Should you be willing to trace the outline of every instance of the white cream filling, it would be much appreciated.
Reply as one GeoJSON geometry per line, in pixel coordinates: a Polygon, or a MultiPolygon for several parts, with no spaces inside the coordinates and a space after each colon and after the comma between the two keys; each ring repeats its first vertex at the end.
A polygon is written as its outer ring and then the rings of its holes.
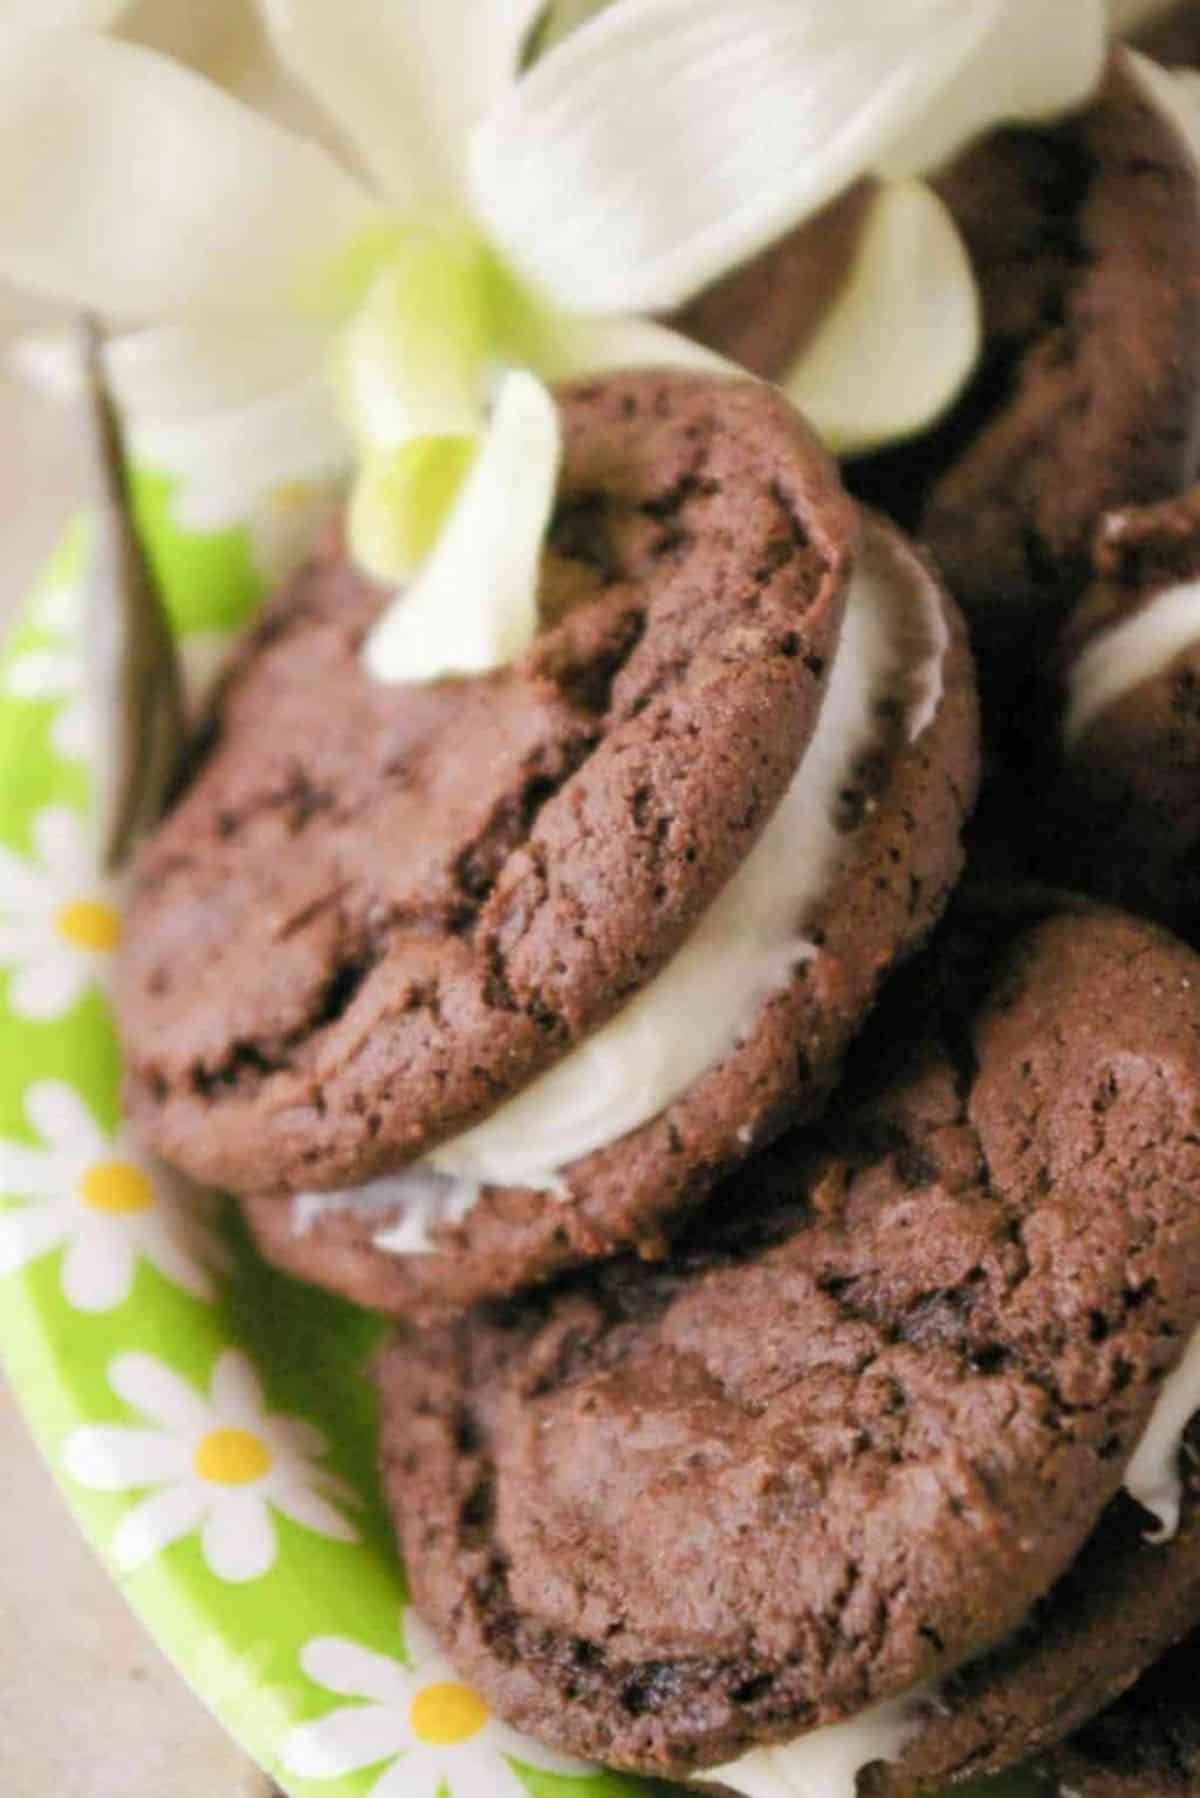
{"type": "Polygon", "coordinates": [[[924,1687],[877,1705],[843,1723],[821,1728],[787,1744],[753,1750],[733,1763],[693,1775],[696,1780],[721,1784],[750,1798],[856,1798],[858,1774],[874,1763],[895,1761],[923,1727],[932,1688],[924,1687]]]}
{"type": "Polygon", "coordinates": [[[1132,618],[1097,637],[1079,657],[1070,673],[1063,733],[1066,746],[1071,749],[1099,715],[1131,691],[1165,671],[1182,653],[1200,641],[1200,580],[1168,589],[1132,618]]]}
{"type": "Polygon", "coordinates": [[[1200,1330],[1196,1332],[1181,1363],[1166,1381],[1146,1431],[1128,1467],[1124,1483],[1127,1493],[1158,1520],[1159,1528],[1147,1538],[1157,1545],[1172,1540],[1179,1527],[1183,1485],[1180,1467],[1184,1434],[1190,1420],[1200,1411],[1200,1330]]]}
{"type": "Polygon", "coordinates": [[[470,1131],[435,1149],[422,1163],[350,1193],[303,1196],[292,1216],[298,1228],[325,1207],[370,1210],[403,1204],[409,1212],[401,1229],[382,1232],[376,1245],[398,1254],[428,1249],[430,1229],[451,1214],[460,1218],[483,1186],[525,1187],[568,1195],[562,1170],[654,1118],[732,1051],[751,1029],[762,1006],[817,949],[804,935],[809,919],[832,882],[847,841],[835,823],[839,796],[852,781],[855,765],[877,738],[879,704],[904,695],[910,742],[925,732],[939,709],[948,633],[938,593],[920,565],[889,539],[872,532],[849,597],[845,621],[817,727],[796,775],[759,840],[675,957],[645,989],[559,1063],[470,1131]]]}

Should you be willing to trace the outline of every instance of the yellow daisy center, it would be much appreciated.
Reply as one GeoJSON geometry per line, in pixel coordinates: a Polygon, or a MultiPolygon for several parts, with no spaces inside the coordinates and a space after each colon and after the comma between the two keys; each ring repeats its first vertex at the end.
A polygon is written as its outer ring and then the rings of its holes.
{"type": "Polygon", "coordinates": [[[261,1439],[252,1433],[235,1427],[217,1429],[206,1434],[197,1448],[194,1463],[196,1473],[207,1482],[226,1485],[245,1485],[262,1478],[270,1469],[272,1462],[271,1452],[261,1439]]]}
{"type": "Polygon", "coordinates": [[[419,1691],[411,1704],[410,1719],[415,1736],[424,1744],[436,1746],[451,1746],[463,1743],[479,1733],[489,1720],[489,1712],[483,1701],[473,1689],[463,1684],[447,1682],[428,1686],[419,1691]]]}
{"type": "Polygon", "coordinates": [[[75,900],[64,905],[57,914],[56,923],[58,934],[73,947],[94,952],[111,952],[117,945],[120,934],[120,917],[114,908],[102,902],[91,900],[75,900]]]}
{"type": "Polygon", "coordinates": [[[80,1183],[80,1194],[85,1204],[98,1211],[112,1215],[129,1215],[150,1209],[155,1203],[154,1185],[142,1170],[131,1163],[114,1160],[94,1164],[85,1171],[80,1183]]]}

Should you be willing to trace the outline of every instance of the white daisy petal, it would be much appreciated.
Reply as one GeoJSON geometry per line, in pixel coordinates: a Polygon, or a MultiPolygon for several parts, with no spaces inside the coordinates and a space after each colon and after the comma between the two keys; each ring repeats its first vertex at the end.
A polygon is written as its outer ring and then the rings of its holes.
{"type": "Polygon", "coordinates": [[[92,980],[92,971],[81,956],[47,954],[40,959],[31,960],[13,974],[8,991],[8,1004],[14,1015],[32,1022],[46,1022],[60,1017],[75,1005],[92,980]]]}
{"type": "Polygon", "coordinates": [[[447,675],[481,673],[510,661],[530,643],[537,626],[537,587],[542,546],[556,491],[561,449],[557,410],[550,394],[534,376],[520,370],[504,377],[488,434],[430,557],[410,588],[385,611],[367,640],[365,659],[372,676],[383,681],[427,681],[447,675]]]}
{"type": "Polygon", "coordinates": [[[293,1481],[289,1483],[280,1482],[268,1488],[268,1495],[274,1508],[299,1525],[329,1539],[346,1542],[357,1542],[360,1538],[360,1532],[342,1513],[312,1490],[293,1481]]]}
{"type": "Polygon", "coordinates": [[[461,1749],[453,1750],[453,1761],[448,1763],[449,1758],[445,1751],[432,1750],[421,1746],[406,1754],[385,1771],[371,1789],[369,1798],[441,1798],[444,1791],[450,1788],[454,1798],[525,1798],[524,1788],[510,1793],[505,1771],[491,1765],[486,1785],[463,1784],[459,1765],[466,1760],[461,1749]],[[452,1785],[446,1776],[452,1769],[454,1776],[452,1785]]]}
{"type": "Polygon", "coordinates": [[[799,222],[863,174],[918,118],[977,48],[1000,0],[844,0],[832,7],[824,0],[623,0],[554,49],[511,91],[473,137],[470,180],[476,209],[521,270],[565,308],[581,313],[668,310],[799,222]]]}
{"type": "Polygon", "coordinates": [[[75,691],[79,685],[82,667],[79,657],[69,650],[38,649],[26,652],[10,663],[5,676],[6,691],[18,698],[33,701],[41,701],[60,698],[75,691]]]}
{"type": "Polygon", "coordinates": [[[158,421],[191,420],[221,411],[239,411],[310,376],[324,355],[329,340],[324,327],[298,320],[276,319],[213,318],[184,320],[126,333],[109,340],[105,352],[106,366],[119,402],[129,413],[158,421]]]}
{"type": "Polygon", "coordinates": [[[39,871],[6,847],[0,845],[0,898],[7,907],[37,893],[40,883],[39,871]]]}
{"type": "MultiPolygon", "coordinates": [[[[35,1204],[0,1213],[0,1275],[8,1274],[26,1265],[55,1247],[70,1228],[70,1217],[65,1207],[52,1204],[35,1204]]],[[[3,1150],[0,1146],[0,1182],[6,1185],[3,1150]]]]}
{"type": "Polygon", "coordinates": [[[883,184],[871,205],[850,277],[798,362],[780,384],[836,454],[860,453],[911,436],[926,427],[953,403],[977,363],[982,334],[980,301],[968,254],[944,202],[923,182],[883,184]]]}
{"type": "Polygon", "coordinates": [[[210,1387],[213,1412],[220,1416],[223,1424],[234,1425],[253,1431],[258,1430],[264,1410],[264,1397],[260,1378],[249,1357],[239,1349],[229,1349],[222,1353],[213,1370],[210,1387]]]}
{"type": "Polygon", "coordinates": [[[83,1426],[68,1436],[63,1449],[63,1464],[73,1479],[93,1490],[119,1492],[186,1480],[192,1471],[186,1447],[173,1437],[159,1432],[117,1425],[83,1426]]]}
{"type": "Polygon", "coordinates": [[[322,260],[368,226],[376,211],[357,184],[322,151],[271,124],[208,82],[153,52],[97,36],[40,31],[6,43],[0,73],[0,270],[19,284],[67,302],[124,315],[151,316],[199,310],[220,313],[278,309],[322,260]]]}
{"type": "Polygon", "coordinates": [[[37,1081],[27,1088],[24,1097],[24,1107],[27,1119],[42,1141],[69,1157],[79,1166],[111,1153],[112,1145],[99,1129],[85,1101],[75,1089],[62,1081],[37,1081]]]}
{"type": "Polygon", "coordinates": [[[431,1669],[446,1667],[438,1641],[414,1607],[408,1606],[403,1613],[401,1628],[406,1658],[410,1666],[428,1679],[431,1675],[431,1669]]]}
{"type": "Polygon", "coordinates": [[[301,1653],[301,1665],[308,1678],[336,1695],[373,1700],[380,1705],[403,1706],[411,1695],[411,1678],[393,1657],[370,1650],[353,1641],[331,1637],[310,1639],[301,1653]]]}
{"type": "Polygon", "coordinates": [[[324,1432],[308,1419],[298,1416],[282,1416],[278,1414],[261,1418],[257,1425],[258,1432],[278,1456],[287,1456],[297,1453],[306,1457],[316,1459],[328,1452],[329,1442],[324,1432]]]}
{"type": "Polygon", "coordinates": [[[68,1182],[64,1177],[62,1165],[56,1157],[18,1142],[0,1139],[0,1195],[15,1198],[44,1197],[53,1198],[63,1195],[68,1182]]]}
{"type": "Polygon", "coordinates": [[[51,741],[56,752],[62,759],[69,761],[86,761],[91,759],[95,736],[92,710],[83,696],[60,709],[51,730],[51,741]]]}
{"type": "Polygon", "coordinates": [[[207,1500],[203,1489],[194,1481],[171,1486],[148,1497],[123,1519],[113,1539],[113,1551],[119,1566],[126,1571],[132,1571],[195,1529],[204,1515],[207,1500]]]}
{"type": "Polygon", "coordinates": [[[94,1223],[76,1233],[66,1252],[62,1274],[62,1290],[67,1301],[76,1311],[86,1314],[96,1314],[112,1310],[127,1299],[132,1289],[137,1256],[135,1239],[126,1223],[118,1218],[97,1218],[94,1223]]]}
{"type": "Polygon", "coordinates": [[[203,1240],[189,1236],[186,1232],[168,1224],[146,1236],[141,1243],[142,1252],[163,1277],[199,1300],[211,1302],[217,1296],[218,1287],[205,1263],[213,1261],[203,1240]]]}
{"type": "Polygon", "coordinates": [[[675,331],[645,318],[561,318],[549,326],[537,363],[544,379],[557,383],[618,369],[649,368],[675,368],[710,374],[746,375],[736,364],[675,331]]]}
{"type": "Polygon", "coordinates": [[[595,1769],[586,1762],[558,1753],[493,1719],[487,1727],[487,1749],[539,1770],[566,1776],[582,1777],[594,1774],[595,1769]]]}
{"type": "Polygon", "coordinates": [[[81,587],[55,585],[44,590],[35,602],[35,619],[39,629],[62,635],[74,635],[81,626],[84,614],[84,596],[81,587]]]}
{"type": "Polygon", "coordinates": [[[129,1405],[168,1430],[198,1438],[212,1425],[212,1410],[192,1385],[155,1356],[139,1352],[126,1352],[115,1357],[108,1369],[108,1381],[113,1390],[129,1405]]]}
{"type": "Polygon", "coordinates": [[[203,1552],[209,1568],[215,1576],[231,1584],[247,1583],[263,1576],[274,1564],[277,1549],[275,1528],[266,1505],[256,1492],[221,1491],[203,1526],[202,1538],[203,1552]]]}
{"type": "Polygon", "coordinates": [[[1008,123],[1045,121],[1083,104],[1099,84],[1108,48],[1105,0],[1057,0],[1049,8],[1043,0],[1005,0],[995,11],[990,28],[952,85],[901,140],[889,148],[879,167],[893,177],[926,174],[942,166],[974,137],[993,127],[1008,123]]]}
{"type": "Polygon", "coordinates": [[[338,1708],[319,1720],[304,1725],[292,1732],[284,1746],[282,1759],[289,1772],[305,1778],[330,1779],[367,1768],[410,1748],[413,1740],[400,1710],[392,1705],[365,1704],[338,1708]]]}
{"type": "Polygon", "coordinates": [[[523,42],[543,0],[366,0],[343,0],[334,8],[325,0],[263,0],[278,50],[291,71],[332,113],[391,199],[402,204],[445,197],[461,188],[463,147],[468,134],[515,75],[523,42]]]}
{"type": "Polygon", "coordinates": [[[364,1501],[361,1492],[340,1476],[324,1466],[314,1466],[309,1471],[309,1478],[312,1488],[330,1498],[340,1505],[352,1508],[360,1508],[364,1501]]]}
{"type": "Polygon", "coordinates": [[[74,882],[84,877],[94,883],[98,880],[93,867],[93,860],[84,822],[79,814],[63,806],[50,806],[41,810],[34,819],[33,838],[38,858],[46,870],[59,878],[74,882]]]}

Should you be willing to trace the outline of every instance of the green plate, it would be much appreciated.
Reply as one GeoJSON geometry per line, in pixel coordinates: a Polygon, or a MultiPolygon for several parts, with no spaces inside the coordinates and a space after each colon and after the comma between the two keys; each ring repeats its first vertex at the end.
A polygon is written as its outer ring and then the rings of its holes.
{"type": "MultiPolygon", "coordinates": [[[[90,750],[80,647],[87,527],[78,523],[53,558],[0,661],[0,1342],[12,1387],[81,1527],[163,1650],[243,1746],[289,1793],[314,1798],[618,1798],[662,1789],[567,1762],[503,1727],[447,1666],[410,1607],[375,1475],[375,1412],[366,1366],[382,1327],[364,1314],[265,1269],[226,1206],[214,1198],[180,1207],[181,1182],[142,1154],[120,1115],[119,1058],[107,988],[120,927],[119,897],[97,872],[88,819],[90,750]]],[[[172,525],[162,484],[141,480],[139,495],[189,661],[208,661],[258,604],[260,588],[246,532],[189,538],[172,525]]]]}

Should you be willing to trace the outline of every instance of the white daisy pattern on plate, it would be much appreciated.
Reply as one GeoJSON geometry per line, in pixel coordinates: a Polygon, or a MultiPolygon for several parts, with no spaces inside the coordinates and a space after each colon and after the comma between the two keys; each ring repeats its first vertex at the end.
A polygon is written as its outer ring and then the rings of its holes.
{"type": "Polygon", "coordinates": [[[67,761],[87,761],[93,746],[92,718],[84,686],[84,669],[81,652],[74,646],[31,648],[16,656],[9,664],[5,677],[5,690],[14,697],[33,702],[61,701],[50,731],[50,740],[56,752],[67,761]]]}
{"type": "Polygon", "coordinates": [[[402,1619],[403,1661],[342,1638],[314,1638],[302,1650],[301,1663],[309,1678],[339,1696],[356,1700],[294,1730],[283,1746],[282,1762],[289,1773],[312,1780],[333,1779],[388,1762],[369,1791],[369,1798],[438,1798],[443,1791],[453,1798],[528,1798],[527,1788],[512,1767],[513,1762],[555,1774],[585,1777],[596,1771],[583,1763],[558,1755],[508,1728],[492,1715],[483,1699],[458,1677],[415,1612],[407,1608],[402,1619]]]}
{"type": "Polygon", "coordinates": [[[83,818],[65,807],[47,807],[37,814],[32,825],[33,855],[29,860],[0,844],[0,971],[9,971],[7,1002],[12,1014],[27,1021],[45,1023],[66,1017],[91,986],[104,983],[120,936],[120,917],[113,887],[98,873],[94,851],[83,818]]]}
{"type": "Polygon", "coordinates": [[[0,1138],[0,1199],[16,1202],[0,1212],[0,1274],[10,1273],[61,1247],[65,1249],[61,1279],[63,1296],[76,1312],[109,1312],[130,1298],[139,1260],[147,1260],[162,1277],[200,1301],[213,1301],[219,1293],[215,1275],[228,1269],[229,1254],[212,1224],[216,1201],[140,1153],[123,1128],[113,1138],[103,1131],[76,1090],[63,1082],[48,1081],[32,1084],[25,1094],[25,1112],[43,1147],[0,1138]]]}
{"type": "Polygon", "coordinates": [[[144,1419],[140,1425],[86,1425],[72,1432],[63,1448],[64,1466],[73,1479],[94,1491],[118,1492],[150,1489],[118,1526],[111,1547],[120,1569],[131,1572],[180,1540],[199,1530],[203,1556],[211,1574],[229,1584],[248,1583],[270,1572],[278,1553],[275,1511],[320,1536],[342,1543],[356,1543],[360,1533],[340,1507],[360,1502],[352,1488],[321,1463],[330,1446],[323,1432],[305,1418],[269,1411],[257,1373],[245,1352],[228,1348],[216,1361],[207,1395],[157,1357],[136,1351],[116,1356],[108,1370],[109,1386],[144,1419]]]}

